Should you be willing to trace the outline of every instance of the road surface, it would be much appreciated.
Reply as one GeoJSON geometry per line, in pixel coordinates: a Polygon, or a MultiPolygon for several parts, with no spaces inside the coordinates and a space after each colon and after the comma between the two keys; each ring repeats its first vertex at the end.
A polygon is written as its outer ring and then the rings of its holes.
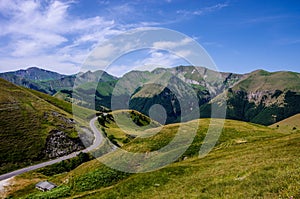
{"type": "Polygon", "coordinates": [[[24,168],[17,170],[1,175],[0,176],[0,181],[10,178],[14,176],[18,175],[34,170],[60,162],[60,161],[70,159],[77,156],[80,152],[85,152],[85,153],[95,149],[101,144],[104,138],[103,137],[102,133],[97,129],[95,125],[95,121],[97,120],[97,116],[90,121],[90,124],[89,124],[92,130],[95,137],[95,138],[92,145],[85,149],[81,151],[75,152],[71,154],[52,160],[35,165],[24,168]]]}

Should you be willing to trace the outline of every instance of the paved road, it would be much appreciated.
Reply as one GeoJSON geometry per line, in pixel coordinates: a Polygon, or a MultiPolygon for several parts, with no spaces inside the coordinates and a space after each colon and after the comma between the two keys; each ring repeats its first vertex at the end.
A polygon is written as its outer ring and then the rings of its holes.
{"type": "Polygon", "coordinates": [[[24,168],[8,173],[1,175],[0,176],[0,181],[10,178],[17,175],[22,174],[26,172],[34,170],[50,165],[60,162],[60,161],[70,159],[77,156],[80,152],[85,152],[85,153],[97,148],[102,142],[104,138],[103,137],[101,132],[96,128],[95,124],[94,124],[97,118],[95,116],[90,122],[90,126],[94,134],[95,138],[93,144],[87,148],[81,151],[75,152],[71,154],[52,160],[35,165],[24,168]]]}

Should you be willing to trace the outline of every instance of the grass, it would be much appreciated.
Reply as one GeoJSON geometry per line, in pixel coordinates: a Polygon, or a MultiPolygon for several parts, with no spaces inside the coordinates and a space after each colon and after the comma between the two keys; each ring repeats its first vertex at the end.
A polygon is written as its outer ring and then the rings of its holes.
{"type": "Polygon", "coordinates": [[[73,105],[70,103],[55,97],[50,96],[46,94],[33,90],[29,89],[25,89],[27,90],[40,98],[53,105],[61,109],[70,114],[73,114],[74,109],[76,109],[76,115],[78,118],[85,119],[90,119],[95,115],[96,111],[90,109],[75,105],[73,105]]]}
{"type": "Polygon", "coordinates": [[[300,114],[297,114],[293,116],[276,123],[270,126],[271,128],[275,128],[282,131],[295,131],[299,129],[300,129],[300,114]]]}
{"type": "MultiPolygon", "coordinates": [[[[42,161],[42,157],[41,152],[43,151],[48,133],[53,130],[57,130],[64,131],[71,138],[78,137],[74,124],[69,123],[65,120],[72,118],[72,105],[68,103],[42,93],[28,89],[16,86],[4,80],[0,79],[0,85],[1,89],[0,96],[0,124],[1,128],[0,133],[0,139],[6,141],[1,143],[0,148],[0,173],[4,173],[42,161]]],[[[78,125],[86,125],[84,122],[89,115],[91,115],[92,111],[82,108],[78,108],[82,111],[78,119],[78,125]]]]}
{"type": "Polygon", "coordinates": [[[152,120],[148,117],[136,111],[132,110],[122,110],[118,111],[114,111],[110,114],[112,115],[114,119],[112,120],[107,120],[106,124],[100,129],[105,132],[106,136],[110,138],[112,142],[113,140],[120,146],[122,146],[127,143],[134,138],[142,134],[148,129],[149,129],[162,126],[157,122],[152,120]]]}
{"type": "Polygon", "coordinates": [[[123,181],[112,187],[99,189],[91,193],[82,194],[82,198],[290,198],[292,195],[295,199],[300,197],[299,186],[299,170],[298,166],[300,162],[298,157],[300,136],[297,134],[266,141],[261,141],[257,143],[248,143],[245,145],[233,145],[227,148],[216,150],[204,158],[200,159],[195,157],[171,165],[155,172],[133,175],[123,181]]]}
{"type": "Polygon", "coordinates": [[[233,87],[234,90],[245,90],[249,92],[262,91],[272,91],[279,90],[284,91],[289,90],[299,92],[300,90],[300,74],[298,73],[282,71],[283,72],[275,72],[271,73],[266,71],[260,70],[250,73],[248,77],[240,82],[240,83],[233,87]]]}
{"type": "MultiPolygon", "coordinates": [[[[213,151],[203,158],[198,157],[200,147],[209,124],[210,119],[202,119],[194,121],[182,124],[181,128],[188,130],[197,123],[199,127],[194,140],[185,153],[174,163],[155,171],[137,174],[126,173],[109,168],[96,159],[82,165],[68,173],[55,176],[56,183],[61,186],[54,194],[62,194],[61,198],[169,198],[281,198],[300,197],[299,187],[300,175],[299,165],[300,161],[298,155],[300,151],[300,131],[282,133],[270,128],[254,124],[230,120],[226,120],[222,133],[213,151]],[[69,196],[63,194],[65,189],[68,189],[69,196]]],[[[174,137],[180,124],[165,125],[160,132],[150,137],[142,138],[137,137],[130,142],[123,145],[123,149],[134,152],[154,151],[169,143],[174,137]]],[[[20,190],[24,195],[30,194],[32,198],[37,197],[46,198],[50,193],[41,193],[37,191],[24,193],[20,190]]],[[[101,160],[110,159],[118,157],[118,152],[105,155],[101,160]]],[[[158,127],[145,130],[155,132],[158,127]]],[[[217,121],[214,125],[221,125],[221,121],[217,121]]]]}

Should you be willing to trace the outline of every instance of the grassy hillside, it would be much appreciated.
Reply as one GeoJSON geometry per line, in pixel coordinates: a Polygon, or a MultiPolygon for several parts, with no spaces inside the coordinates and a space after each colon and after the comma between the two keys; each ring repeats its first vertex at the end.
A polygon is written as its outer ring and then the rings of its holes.
{"type": "Polygon", "coordinates": [[[280,138],[252,143],[231,145],[214,151],[206,157],[201,159],[194,157],[181,162],[176,163],[155,172],[133,175],[110,187],[105,187],[92,191],[87,191],[77,195],[81,198],[283,198],[300,197],[299,188],[299,170],[298,166],[300,162],[298,157],[300,136],[298,134],[280,138]]]}
{"type": "MultiPolygon", "coordinates": [[[[0,79],[0,86],[1,90],[0,95],[0,127],[1,125],[0,136],[2,142],[0,146],[0,173],[4,173],[30,164],[42,160],[45,156],[44,152],[49,136],[58,132],[63,132],[67,137],[67,139],[75,145],[80,143],[73,119],[72,112],[72,106],[71,104],[39,92],[17,86],[2,79],[0,79]]],[[[78,125],[85,125],[84,120],[92,114],[92,111],[82,108],[78,108],[82,111],[80,116],[81,118],[76,119],[78,125]]]]}
{"type": "Polygon", "coordinates": [[[73,114],[73,109],[76,109],[76,115],[78,118],[76,119],[87,120],[91,118],[91,117],[95,115],[96,111],[86,108],[76,105],[72,105],[71,103],[64,100],[60,99],[57,97],[53,97],[43,93],[30,89],[26,89],[27,91],[32,93],[40,98],[53,105],[61,109],[70,114],[73,114]]]}
{"type": "Polygon", "coordinates": [[[300,100],[300,74],[292,72],[275,72],[271,73],[263,70],[258,70],[249,74],[241,81],[225,92],[217,96],[208,103],[203,105],[201,108],[202,117],[210,117],[211,109],[211,104],[213,104],[220,107],[227,104],[227,118],[232,119],[245,121],[265,125],[270,125],[299,113],[300,113],[300,106],[298,105],[300,100]]]}
{"type": "MultiPolygon", "coordinates": [[[[124,173],[107,167],[97,160],[85,163],[69,173],[57,175],[50,178],[35,172],[21,176],[16,179],[16,186],[20,186],[27,179],[48,179],[60,185],[59,187],[50,192],[42,193],[34,189],[34,183],[27,183],[26,186],[13,193],[13,197],[36,198],[160,198],[281,198],[300,197],[299,186],[299,172],[300,132],[288,133],[280,133],[270,128],[254,124],[231,120],[227,120],[217,145],[211,153],[202,159],[198,157],[199,149],[209,124],[209,119],[201,119],[197,121],[192,121],[185,124],[181,127],[187,130],[196,124],[200,126],[195,139],[184,155],[178,161],[163,168],[152,172],[137,174],[124,173]]],[[[153,151],[167,144],[176,134],[179,124],[171,124],[163,127],[160,132],[148,138],[135,138],[122,148],[134,152],[153,151]]],[[[101,158],[115,158],[110,154],[101,158]]],[[[214,125],[221,125],[218,121],[214,125]]],[[[155,131],[154,128],[147,131],[155,131]]]]}
{"type": "MultiPolygon", "coordinates": [[[[157,122],[152,120],[148,117],[136,111],[132,110],[121,110],[117,111],[114,111],[104,118],[102,120],[104,119],[105,121],[101,127],[101,129],[110,140],[116,144],[120,146],[122,146],[143,133],[148,129],[151,129],[157,127],[162,127],[160,126],[162,125],[157,122]]],[[[100,118],[102,117],[104,116],[100,116],[100,118]]]]}
{"type": "Polygon", "coordinates": [[[269,72],[262,70],[258,70],[249,74],[247,78],[241,81],[240,83],[233,87],[233,90],[244,90],[250,93],[250,92],[263,91],[270,90],[268,91],[279,90],[283,91],[288,90],[299,92],[300,90],[300,73],[282,71],[284,72],[269,72]]]}
{"type": "Polygon", "coordinates": [[[270,127],[275,128],[282,130],[286,130],[290,131],[292,130],[294,131],[300,129],[300,114],[296,114],[296,115],[290,117],[286,119],[276,123],[270,126],[270,127]]]}

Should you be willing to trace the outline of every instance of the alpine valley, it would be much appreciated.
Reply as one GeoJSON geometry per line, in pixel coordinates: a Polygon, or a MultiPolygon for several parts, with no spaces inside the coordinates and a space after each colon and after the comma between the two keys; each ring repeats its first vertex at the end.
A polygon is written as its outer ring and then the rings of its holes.
{"type": "Polygon", "coordinates": [[[286,71],[270,72],[259,70],[246,74],[238,74],[214,71],[203,67],[179,66],[172,68],[157,68],[152,71],[131,71],[118,78],[103,71],[89,71],[71,75],[64,75],[34,67],[0,74],[0,135],[1,139],[0,154],[0,177],[6,180],[0,182],[10,184],[0,190],[1,198],[295,198],[300,198],[299,185],[299,153],[300,133],[299,129],[300,101],[300,74],[286,71]],[[217,142],[208,155],[199,158],[199,150],[207,142],[206,135],[210,127],[221,129],[217,142]],[[124,167],[137,173],[120,171],[109,167],[107,162],[117,167],[124,158],[121,152],[125,150],[137,154],[146,154],[140,159],[127,161],[124,167]],[[166,157],[173,157],[174,152],[183,148],[187,149],[171,163],[151,172],[144,172],[143,168],[151,168],[161,164],[166,157]],[[11,178],[5,177],[9,172],[47,162],[57,161],[22,173],[11,178]],[[52,190],[43,192],[34,187],[40,181],[49,181],[58,186],[52,190]],[[165,109],[165,119],[161,114],[151,115],[152,106],[158,104],[165,109]],[[178,141],[178,147],[171,150],[161,150],[174,140],[178,141]],[[97,143],[96,147],[83,153],[77,152],[97,143]],[[101,143],[97,138],[95,132],[101,132],[101,143]],[[194,135],[190,144],[184,141],[194,135]],[[212,119],[212,107],[217,114],[212,119]],[[225,121],[221,113],[226,110],[225,121]],[[183,132],[177,136],[179,129],[183,132]],[[71,156],[74,151],[77,155],[71,156]]]}

